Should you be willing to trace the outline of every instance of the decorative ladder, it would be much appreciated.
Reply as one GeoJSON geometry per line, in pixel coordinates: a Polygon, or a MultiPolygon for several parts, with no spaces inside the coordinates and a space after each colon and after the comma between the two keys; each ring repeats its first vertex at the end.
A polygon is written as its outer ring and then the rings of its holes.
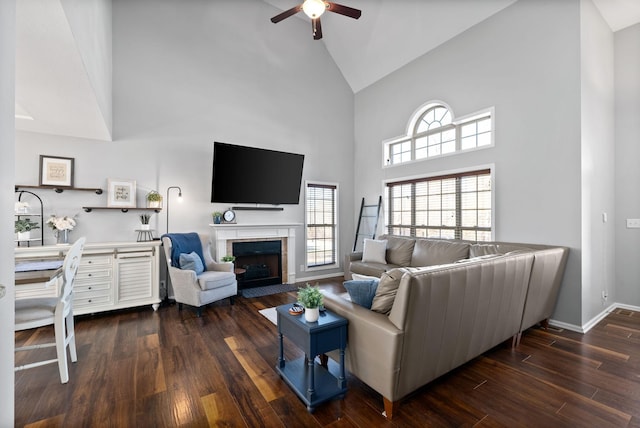
{"type": "Polygon", "coordinates": [[[365,237],[366,238],[374,239],[376,234],[379,216],[381,211],[382,201],[382,197],[379,196],[377,204],[373,205],[366,205],[364,196],[362,199],[354,244],[353,251],[362,251],[365,237]]]}

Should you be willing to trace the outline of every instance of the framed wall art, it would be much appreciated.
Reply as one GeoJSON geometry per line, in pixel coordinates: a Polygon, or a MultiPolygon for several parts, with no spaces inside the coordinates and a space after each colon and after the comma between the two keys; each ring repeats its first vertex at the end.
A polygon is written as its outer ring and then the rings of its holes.
{"type": "Polygon", "coordinates": [[[126,180],[108,179],[108,200],[107,205],[108,207],[129,208],[136,208],[136,180],[126,180]]]}
{"type": "Polygon", "coordinates": [[[74,158],[70,158],[44,155],[40,155],[39,181],[39,185],[44,186],[69,187],[73,187],[74,183],[74,158]]]}

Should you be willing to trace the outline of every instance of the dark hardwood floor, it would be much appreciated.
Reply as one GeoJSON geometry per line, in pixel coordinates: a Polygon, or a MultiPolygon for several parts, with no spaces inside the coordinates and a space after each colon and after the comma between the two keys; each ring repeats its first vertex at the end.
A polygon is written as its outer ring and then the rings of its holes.
{"type": "MultiPolygon", "coordinates": [[[[519,347],[512,349],[505,343],[424,387],[402,401],[391,422],[382,417],[382,397],[352,376],[348,376],[349,389],[344,399],[325,403],[309,415],[304,405],[274,371],[278,351],[276,327],[260,314],[257,310],[295,301],[295,291],[253,299],[238,298],[232,307],[227,300],[207,306],[201,319],[189,308],[179,312],[176,305],[162,306],[156,314],[149,307],[100,315],[76,317],[76,332],[79,360],[70,366],[70,382],[64,386],[60,383],[56,364],[15,373],[16,427],[204,427],[208,426],[269,427],[444,427],[459,426],[492,427],[640,427],[640,313],[617,309],[585,335],[551,328],[547,331],[537,328],[526,331],[519,347]]],[[[16,333],[16,345],[44,342],[52,338],[54,330],[50,327],[16,333]]],[[[300,357],[302,353],[285,339],[285,357],[300,357]]],[[[341,288],[341,277],[331,281],[321,281],[321,287],[341,288]]],[[[38,352],[54,354],[52,349],[38,352]]]]}

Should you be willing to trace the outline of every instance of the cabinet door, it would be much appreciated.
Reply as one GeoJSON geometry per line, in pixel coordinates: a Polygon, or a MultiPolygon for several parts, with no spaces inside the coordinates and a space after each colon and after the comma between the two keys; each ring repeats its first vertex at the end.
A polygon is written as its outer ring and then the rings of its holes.
{"type": "Polygon", "coordinates": [[[155,296],[154,283],[156,282],[154,276],[154,269],[155,261],[151,252],[130,253],[119,254],[117,260],[118,270],[117,268],[118,276],[117,280],[118,286],[118,303],[128,302],[147,301],[155,296]]]}

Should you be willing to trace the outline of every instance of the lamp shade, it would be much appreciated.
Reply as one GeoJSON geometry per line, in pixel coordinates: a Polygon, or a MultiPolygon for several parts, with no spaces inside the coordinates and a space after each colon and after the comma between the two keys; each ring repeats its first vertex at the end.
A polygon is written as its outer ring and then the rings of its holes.
{"type": "Polygon", "coordinates": [[[309,18],[314,19],[320,17],[325,11],[327,6],[323,0],[305,0],[302,6],[303,11],[309,18]]]}

